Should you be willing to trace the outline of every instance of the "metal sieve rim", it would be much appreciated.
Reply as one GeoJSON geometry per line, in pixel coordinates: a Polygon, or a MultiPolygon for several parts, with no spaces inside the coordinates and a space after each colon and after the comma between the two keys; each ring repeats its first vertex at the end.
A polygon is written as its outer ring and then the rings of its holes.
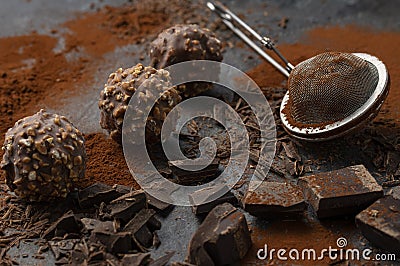
{"type": "Polygon", "coordinates": [[[282,101],[280,109],[280,117],[286,131],[291,135],[297,138],[309,141],[320,141],[332,139],[346,134],[362,125],[364,121],[368,121],[374,117],[388,94],[389,86],[388,87],[389,77],[387,69],[383,62],[376,57],[365,53],[352,53],[355,55],[371,63],[377,68],[379,80],[374,92],[368,100],[351,115],[340,121],[322,127],[314,128],[316,127],[299,128],[290,124],[287,118],[287,116],[283,111],[289,99],[289,92],[286,93],[282,101]]]}

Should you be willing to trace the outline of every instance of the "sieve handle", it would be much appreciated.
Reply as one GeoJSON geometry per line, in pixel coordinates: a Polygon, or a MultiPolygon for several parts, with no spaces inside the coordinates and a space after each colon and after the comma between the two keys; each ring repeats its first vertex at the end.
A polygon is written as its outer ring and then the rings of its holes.
{"type": "Polygon", "coordinates": [[[269,62],[283,74],[287,77],[289,76],[290,72],[294,67],[280,52],[273,43],[270,38],[261,36],[247,24],[221,3],[217,1],[218,2],[207,2],[207,7],[211,10],[219,15],[225,25],[237,35],[248,45],[253,49],[261,56],[269,62]],[[265,46],[268,49],[274,51],[277,56],[285,63],[285,67],[282,66],[271,57],[267,54],[258,46],[251,40],[238,28],[232,23],[233,21],[237,23],[246,30],[265,46]]]}

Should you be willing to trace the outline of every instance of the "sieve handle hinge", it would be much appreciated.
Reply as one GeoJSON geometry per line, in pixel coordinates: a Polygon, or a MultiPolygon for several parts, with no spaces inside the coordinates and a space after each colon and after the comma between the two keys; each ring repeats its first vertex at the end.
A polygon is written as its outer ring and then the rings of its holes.
{"type": "Polygon", "coordinates": [[[259,34],[237,16],[231,11],[221,3],[217,1],[218,2],[207,2],[207,7],[211,10],[219,15],[225,25],[229,28],[235,33],[248,45],[252,48],[260,55],[286,76],[288,77],[290,72],[294,67],[280,52],[275,46],[271,39],[267,37],[264,37],[259,34]],[[262,43],[264,47],[271,50],[285,63],[285,67],[276,62],[273,58],[269,56],[253,42],[239,29],[232,23],[235,22],[245,29],[249,33],[262,43]]]}

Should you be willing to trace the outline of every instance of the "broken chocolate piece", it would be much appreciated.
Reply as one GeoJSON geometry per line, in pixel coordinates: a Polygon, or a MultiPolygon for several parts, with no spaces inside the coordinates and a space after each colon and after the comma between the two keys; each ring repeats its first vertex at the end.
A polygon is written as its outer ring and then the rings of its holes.
{"type": "Polygon", "coordinates": [[[151,209],[143,209],[138,212],[132,220],[127,223],[123,230],[125,232],[130,232],[141,245],[147,248],[151,247],[153,243],[153,231],[160,228],[161,224],[158,223],[153,220],[155,211],[151,209]],[[155,229],[153,230],[151,232],[151,229],[155,229]]]}
{"type": "Polygon", "coordinates": [[[301,215],[305,209],[306,205],[303,194],[300,187],[289,183],[269,182],[261,182],[256,188],[255,190],[249,189],[242,201],[244,209],[252,215],[265,218],[283,217],[301,215]]]}
{"type": "Polygon", "coordinates": [[[229,189],[229,188],[224,185],[220,186],[215,186],[202,189],[198,190],[190,195],[189,194],[189,199],[192,205],[192,210],[196,215],[203,214],[210,212],[216,206],[226,202],[230,203],[233,205],[237,205],[238,201],[237,199],[229,189]],[[215,200],[208,202],[213,194],[217,193],[219,191],[227,191],[225,194],[215,200]]]}
{"type": "Polygon", "coordinates": [[[296,161],[301,161],[301,157],[299,154],[295,145],[292,141],[288,141],[290,142],[282,142],[282,145],[286,154],[289,159],[296,161]]]}
{"type": "Polygon", "coordinates": [[[84,226],[85,230],[89,232],[93,230],[101,231],[116,232],[116,227],[114,222],[112,221],[103,221],[105,222],[96,219],[86,218],[82,218],[81,221],[84,226]]]}
{"type": "Polygon", "coordinates": [[[188,169],[192,166],[198,168],[203,163],[198,160],[180,160],[178,161],[170,161],[168,162],[173,174],[177,178],[177,182],[182,185],[196,185],[200,183],[204,183],[209,181],[215,178],[219,171],[219,162],[214,161],[208,165],[204,163],[205,168],[197,171],[184,170],[182,167],[188,169]]]}
{"type": "Polygon", "coordinates": [[[148,221],[147,225],[152,232],[158,230],[162,229],[161,228],[161,222],[157,219],[155,215],[151,216],[148,220],[148,221]]]}
{"type": "Polygon", "coordinates": [[[98,205],[102,202],[107,203],[121,196],[130,192],[129,187],[118,185],[112,187],[103,183],[96,183],[84,189],[79,191],[78,198],[79,204],[81,208],[92,208],[98,205]]]}
{"type": "Polygon", "coordinates": [[[364,236],[374,245],[387,251],[394,252],[400,255],[400,198],[396,198],[391,195],[389,195],[378,200],[366,209],[364,210],[356,216],[356,224],[361,230],[364,236]]]}
{"type": "Polygon", "coordinates": [[[384,195],[382,188],[363,165],[356,165],[334,171],[316,174],[299,178],[299,185],[302,187],[306,200],[311,204],[319,218],[323,218],[343,215],[354,214],[360,211],[384,195]]]}
{"type": "Polygon", "coordinates": [[[121,260],[121,265],[127,265],[136,266],[147,265],[151,262],[150,253],[137,253],[135,254],[125,254],[121,260]]]}
{"type": "Polygon", "coordinates": [[[69,260],[69,265],[82,265],[87,263],[87,259],[88,259],[86,255],[84,254],[82,250],[79,250],[75,249],[71,251],[70,262],[69,260]]]}
{"type": "Polygon", "coordinates": [[[195,265],[190,263],[184,262],[173,262],[172,261],[171,266],[195,266],[195,265]]]}
{"type": "Polygon", "coordinates": [[[95,252],[91,253],[88,260],[89,260],[89,262],[100,261],[104,260],[104,252],[100,251],[95,252]]]}
{"type": "Polygon", "coordinates": [[[82,218],[81,217],[81,221],[83,225],[85,230],[87,231],[91,231],[95,228],[96,224],[101,223],[101,221],[96,219],[88,218],[84,218],[86,217],[82,218]]]}
{"type": "Polygon", "coordinates": [[[174,206],[174,205],[162,201],[148,194],[146,194],[147,201],[148,207],[155,209],[161,216],[166,217],[172,210],[174,206]]]}
{"type": "Polygon", "coordinates": [[[90,237],[90,241],[103,243],[102,244],[106,246],[107,251],[115,254],[122,253],[127,253],[134,248],[131,234],[127,232],[123,232],[113,233],[108,231],[98,230],[93,230],[90,237]]]}
{"type": "Polygon", "coordinates": [[[76,218],[72,211],[69,211],[66,213],[51,225],[48,229],[44,231],[41,237],[45,239],[50,239],[54,237],[62,237],[67,233],[79,233],[81,229],[82,225],[80,221],[76,218]]]}
{"type": "Polygon", "coordinates": [[[49,244],[52,252],[57,260],[63,257],[67,256],[67,255],[70,251],[74,249],[75,245],[81,240],[79,239],[65,239],[67,240],[48,241],[49,244]]]}
{"type": "Polygon", "coordinates": [[[172,258],[175,253],[175,251],[169,251],[171,252],[167,252],[167,254],[153,261],[148,265],[151,266],[162,266],[167,265],[167,264],[171,258],[172,258]]]}
{"type": "Polygon", "coordinates": [[[123,222],[126,223],[137,213],[142,209],[145,208],[146,202],[146,196],[142,189],[141,190],[133,191],[118,198],[110,202],[110,203],[107,207],[111,210],[110,215],[115,219],[119,219],[123,222]]]}
{"type": "Polygon", "coordinates": [[[188,255],[186,261],[196,265],[225,265],[237,263],[240,259],[244,257],[252,244],[250,234],[245,217],[239,210],[228,203],[225,203],[216,207],[208,214],[203,222],[192,237],[188,249],[188,255]]]}

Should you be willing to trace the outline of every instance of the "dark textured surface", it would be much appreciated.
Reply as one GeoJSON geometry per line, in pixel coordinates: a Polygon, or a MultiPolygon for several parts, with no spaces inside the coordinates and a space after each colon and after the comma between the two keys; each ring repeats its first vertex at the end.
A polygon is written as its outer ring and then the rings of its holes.
{"type": "MultiPolygon", "coordinates": [[[[288,42],[293,43],[301,39],[306,31],[318,26],[353,24],[370,27],[377,29],[398,30],[400,26],[398,15],[400,1],[348,0],[330,1],[290,0],[282,1],[278,0],[270,1],[257,0],[247,1],[233,1],[223,1],[233,11],[243,15],[246,21],[261,32],[271,36],[279,44],[288,42]],[[288,17],[289,21],[286,29],[282,29],[277,25],[283,17],[288,17]]],[[[34,0],[30,1],[17,0],[2,0],[0,10],[1,36],[19,35],[28,33],[35,29],[45,34],[64,21],[74,17],[74,11],[88,11],[91,2],[95,2],[98,6],[111,3],[117,5],[126,1],[82,1],[78,0],[62,1],[34,0]]],[[[99,67],[95,83],[82,90],[87,92],[79,95],[71,95],[70,101],[74,108],[67,107],[60,110],[73,121],[77,121],[76,126],[86,133],[100,131],[99,120],[99,111],[96,105],[98,97],[98,88],[101,88],[107,75],[119,67],[129,67],[138,61],[139,56],[144,53],[145,48],[135,45],[131,45],[117,50],[106,57],[110,65],[99,67]],[[135,55],[126,56],[126,51],[137,50],[135,55]],[[85,110],[78,113],[74,110],[85,110]]],[[[168,217],[162,219],[162,227],[159,233],[161,246],[152,252],[155,258],[162,256],[168,250],[177,250],[172,260],[182,260],[186,253],[185,248],[191,236],[198,226],[199,222],[189,207],[176,207],[168,217]]],[[[246,70],[255,66],[261,61],[253,52],[247,48],[235,47],[227,50],[224,56],[224,62],[238,67],[242,70],[246,70]],[[254,59],[244,61],[250,54],[254,59]]],[[[38,249],[30,243],[22,243],[19,248],[15,247],[9,252],[12,256],[24,253],[33,253],[38,249]]],[[[354,160],[354,152],[343,153],[341,160],[327,165],[326,170],[343,166],[348,162],[354,160]]],[[[249,217],[250,227],[255,226],[265,228],[269,225],[249,217]]],[[[19,257],[18,262],[24,265],[33,264],[32,257],[19,257]]],[[[339,224],[332,224],[330,229],[342,232],[348,232],[339,224]]],[[[348,241],[359,242],[359,234],[348,235],[348,241]]],[[[310,146],[309,150],[319,153],[319,146],[310,146]]],[[[51,266],[52,253],[45,255],[48,260],[47,264],[51,266]]]]}

